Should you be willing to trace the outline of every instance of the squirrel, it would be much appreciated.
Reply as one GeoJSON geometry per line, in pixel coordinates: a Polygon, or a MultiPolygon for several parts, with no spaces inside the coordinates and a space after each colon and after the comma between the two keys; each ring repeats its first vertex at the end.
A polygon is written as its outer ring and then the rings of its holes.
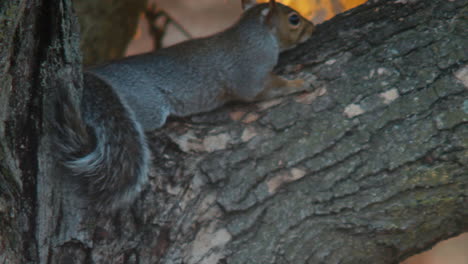
{"type": "Polygon", "coordinates": [[[84,85],[81,103],[79,107],[73,103],[67,91],[60,92],[55,111],[55,125],[57,129],[57,144],[60,162],[69,173],[77,178],[81,188],[100,210],[113,211],[133,202],[148,180],[149,152],[144,132],[163,127],[169,115],[183,117],[213,110],[231,101],[254,102],[306,90],[305,81],[301,79],[287,80],[271,72],[277,63],[280,52],[294,47],[310,38],[315,25],[291,8],[271,0],[267,3],[257,4],[253,1],[242,0],[243,12],[238,22],[226,30],[208,37],[189,40],[154,52],[129,57],[85,70],[83,74],[84,85]]]}

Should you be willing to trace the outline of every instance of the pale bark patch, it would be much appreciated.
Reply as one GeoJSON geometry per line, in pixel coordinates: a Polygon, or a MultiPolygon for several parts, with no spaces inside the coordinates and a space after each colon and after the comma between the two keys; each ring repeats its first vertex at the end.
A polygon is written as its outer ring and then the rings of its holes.
{"type": "Polygon", "coordinates": [[[211,263],[215,264],[224,256],[219,252],[232,238],[231,234],[225,228],[214,230],[214,226],[216,225],[216,221],[213,221],[209,226],[202,229],[198,232],[196,237],[192,244],[191,248],[187,255],[187,263],[191,264],[200,263],[211,263]],[[211,252],[209,251],[214,250],[211,252]]]}
{"type": "Polygon", "coordinates": [[[238,121],[242,119],[242,117],[247,113],[244,111],[232,111],[231,113],[230,111],[230,115],[229,113],[231,119],[235,121],[238,121]]]}
{"type": "Polygon", "coordinates": [[[288,171],[284,171],[279,173],[275,176],[269,180],[268,179],[267,185],[269,193],[275,193],[278,188],[284,184],[287,183],[298,180],[305,176],[307,172],[303,170],[298,168],[292,168],[292,169],[288,171]]]}
{"type": "Polygon", "coordinates": [[[211,152],[218,150],[221,150],[226,149],[228,143],[231,138],[228,134],[225,133],[206,137],[203,141],[203,145],[206,151],[211,152]]]}
{"type": "Polygon", "coordinates": [[[398,98],[399,96],[398,90],[395,88],[394,88],[380,94],[379,95],[384,101],[383,103],[388,105],[398,98]]]}
{"type": "Polygon", "coordinates": [[[468,89],[468,65],[465,65],[464,67],[455,72],[455,76],[458,80],[462,82],[466,89],[468,89]]]}
{"type": "Polygon", "coordinates": [[[252,127],[248,127],[244,129],[242,135],[241,134],[241,139],[243,142],[247,142],[248,141],[257,135],[256,129],[252,127]]]}
{"type": "Polygon", "coordinates": [[[349,118],[354,118],[352,117],[358,116],[364,113],[365,111],[359,105],[355,104],[351,104],[347,106],[344,111],[344,115],[349,118]]]}
{"type": "Polygon", "coordinates": [[[277,105],[281,103],[284,100],[280,98],[277,99],[270,100],[262,102],[261,101],[258,105],[260,111],[261,110],[262,111],[277,105]]]}
{"type": "Polygon", "coordinates": [[[255,113],[250,113],[245,116],[245,117],[242,121],[242,122],[247,124],[250,123],[254,122],[261,116],[255,113]]]}
{"type": "Polygon", "coordinates": [[[178,145],[180,149],[186,153],[193,151],[198,151],[196,152],[205,151],[205,148],[206,149],[199,138],[191,131],[179,136],[171,136],[171,139],[178,145]]]}
{"type": "Polygon", "coordinates": [[[327,91],[326,87],[321,87],[312,92],[302,94],[296,97],[295,100],[296,102],[304,104],[310,104],[314,101],[319,97],[322,96],[327,93],[327,91]]]}

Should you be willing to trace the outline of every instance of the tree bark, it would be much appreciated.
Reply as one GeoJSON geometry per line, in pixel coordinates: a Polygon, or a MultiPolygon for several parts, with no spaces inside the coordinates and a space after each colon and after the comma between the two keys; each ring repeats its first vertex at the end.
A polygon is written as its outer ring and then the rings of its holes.
{"type": "Polygon", "coordinates": [[[113,0],[107,1],[85,0],[73,0],[73,4],[77,13],[79,19],[81,31],[81,49],[83,52],[83,61],[84,65],[90,65],[97,64],[123,57],[128,44],[135,34],[137,28],[139,16],[145,11],[147,0],[113,0]]]}
{"type": "Polygon", "coordinates": [[[447,1],[443,0],[371,1],[320,25],[310,41],[284,54],[280,61],[278,71],[308,78],[317,90],[313,92],[256,104],[231,105],[210,113],[169,122],[163,129],[150,134],[154,159],[151,181],[139,199],[129,208],[112,215],[103,215],[90,210],[83,198],[71,190],[55,163],[51,147],[53,100],[58,85],[75,87],[78,95],[81,88],[81,63],[76,21],[69,1],[21,1],[0,3],[1,46],[0,143],[0,263],[395,263],[429,248],[437,242],[468,230],[467,176],[468,158],[468,51],[467,18],[468,0],[447,1]]]}

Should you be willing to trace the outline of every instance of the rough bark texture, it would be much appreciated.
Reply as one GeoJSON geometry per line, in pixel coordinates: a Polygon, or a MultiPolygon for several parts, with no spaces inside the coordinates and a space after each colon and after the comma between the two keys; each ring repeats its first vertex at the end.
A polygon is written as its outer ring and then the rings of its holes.
{"type": "Polygon", "coordinates": [[[76,24],[69,1],[36,1],[0,2],[1,48],[0,143],[0,263],[350,263],[394,263],[430,247],[436,242],[468,230],[467,176],[468,158],[468,67],[467,0],[373,1],[322,24],[309,42],[282,56],[280,71],[307,76],[317,88],[315,92],[257,104],[235,105],[186,120],[173,120],[162,130],[152,134],[155,168],[151,176],[151,183],[133,206],[112,216],[95,214],[70,190],[53,162],[49,139],[52,129],[47,121],[52,114],[51,100],[57,85],[80,87],[80,61],[76,24]]]}
{"type": "Polygon", "coordinates": [[[52,234],[63,235],[57,229],[62,220],[60,205],[62,198],[60,179],[53,177],[52,170],[55,164],[51,154],[49,136],[51,132],[48,121],[52,113],[51,103],[54,95],[54,85],[58,84],[79,87],[81,76],[81,56],[79,50],[78,24],[72,10],[71,1],[0,1],[0,162],[0,263],[46,263],[53,254],[52,248],[57,244],[57,238],[52,234]]]}
{"type": "Polygon", "coordinates": [[[38,83],[39,59],[40,54],[37,45],[40,41],[37,33],[40,26],[34,19],[38,10],[36,5],[12,1],[1,1],[0,7],[0,128],[0,263],[24,263],[35,259],[35,254],[37,247],[34,236],[35,228],[35,209],[36,203],[35,192],[37,169],[37,161],[36,157],[41,119],[38,102],[41,97],[39,90],[34,86],[38,83]],[[30,12],[30,16],[25,16],[25,12],[30,12]],[[17,36],[22,36],[19,42],[17,36]]]}

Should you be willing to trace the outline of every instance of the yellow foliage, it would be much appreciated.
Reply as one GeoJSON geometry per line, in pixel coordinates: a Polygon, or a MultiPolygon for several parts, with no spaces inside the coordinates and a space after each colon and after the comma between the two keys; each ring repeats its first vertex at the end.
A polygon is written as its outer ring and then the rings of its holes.
{"type": "MultiPolygon", "coordinates": [[[[304,16],[314,20],[314,22],[321,22],[325,20],[329,19],[335,15],[357,6],[367,1],[368,0],[277,0],[277,2],[280,2],[293,8],[300,12],[304,16]]],[[[268,2],[268,0],[256,0],[259,2],[268,2]]]]}

